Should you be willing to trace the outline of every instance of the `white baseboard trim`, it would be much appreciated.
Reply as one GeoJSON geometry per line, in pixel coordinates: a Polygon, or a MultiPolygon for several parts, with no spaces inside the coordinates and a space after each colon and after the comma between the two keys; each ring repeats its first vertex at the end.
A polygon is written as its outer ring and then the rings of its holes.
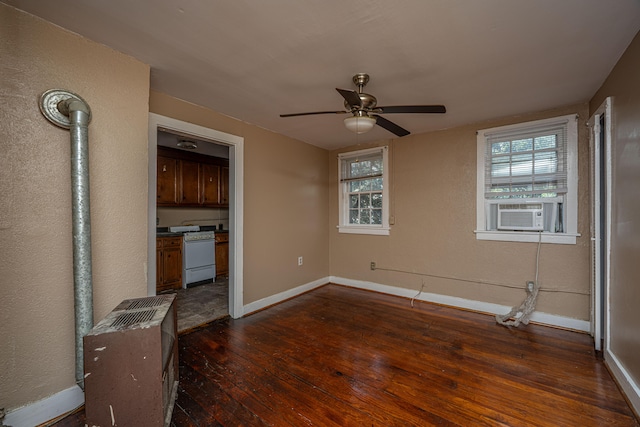
{"type": "MultiPolygon", "coordinates": [[[[365,281],[349,279],[335,276],[328,277],[332,283],[394,295],[429,302],[486,313],[494,314],[507,314],[513,307],[491,303],[438,294],[423,292],[416,296],[417,293],[415,289],[402,288],[365,281]]],[[[545,313],[535,311],[530,318],[532,322],[584,332],[590,332],[590,322],[588,321],[545,313]]]]}
{"type": "Polygon", "coordinates": [[[609,348],[604,353],[604,358],[608,368],[623,391],[636,414],[640,414],[640,385],[636,383],[636,382],[616,356],[609,348]]]}
{"type": "Polygon", "coordinates": [[[81,388],[77,385],[61,391],[51,396],[7,413],[4,420],[4,424],[13,427],[32,427],[44,423],[60,416],[77,408],[84,403],[84,394],[81,388]]]}
{"type": "Polygon", "coordinates": [[[243,311],[244,315],[263,309],[267,307],[281,302],[329,283],[329,277],[324,277],[289,290],[255,301],[244,306],[243,311]]]}

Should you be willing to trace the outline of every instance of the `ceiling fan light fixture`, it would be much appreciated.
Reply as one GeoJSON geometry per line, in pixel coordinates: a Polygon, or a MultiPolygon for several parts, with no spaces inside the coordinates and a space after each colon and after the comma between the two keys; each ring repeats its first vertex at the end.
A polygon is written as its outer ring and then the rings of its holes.
{"type": "Polygon", "coordinates": [[[376,119],[368,116],[352,116],[344,119],[344,123],[346,128],[354,133],[359,134],[365,133],[369,131],[374,127],[376,123],[376,119]]]}

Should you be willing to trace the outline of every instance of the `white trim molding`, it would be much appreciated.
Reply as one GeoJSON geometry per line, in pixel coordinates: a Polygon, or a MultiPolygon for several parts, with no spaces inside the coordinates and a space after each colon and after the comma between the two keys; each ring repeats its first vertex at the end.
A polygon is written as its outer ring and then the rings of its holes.
{"type": "MultiPolygon", "coordinates": [[[[411,298],[422,301],[445,305],[455,308],[460,308],[494,315],[508,313],[512,307],[491,303],[438,294],[422,292],[416,297],[416,290],[380,284],[372,282],[349,279],[334,276],[330,276],[331,283],[362,289],[369,290],[402,297],[411,298]]],[[[531,321],[544,325],[563,328],[583,332],[590,332],[590,322],[587,320],[583,320],[535,311],[530,318],[531,321]]]]}
{"type": "Polygon", "coordinates": [[[46,398],[7,413],[2,424],[13,427],[31,427],[42,424],[74,410],[84,404],[84,394],[81,388],[77,385],[70,388],[66,389],[46,398]]]}
{"type": "Polygon", "coordinates": [[[330,282],[329,277],[324,277],[311,282],[310,282],[288,290],[250,303],[244,306],[244,311],[245,315],[261,310],[275,304],[281,303],[286,300],[297,296],[309,291],[325,285],[330,282]]]}
{"type": "Polygon", "coordinates": [[[605,363],[609,369],[619,386],[622,390],[636,414],[640,414],[640,386],[634,381],[633,377],[610,349],[605,349],[604,359],[605,363]]]}
{"type": "Polygon", "coordinates": [[[153,113],[149,113],[149,164],[148,179],[149,183],[148,200],[148,256],[147,265],[148,295],[155,295],[156,267],[155,243],[156,219],[156,200],[157,182],[156,172],[157,150],[157,132],[159,128],[184,134],[185,133],[202,140],[229,146],[229,162],[230,174],[229,178],[230,192],[229,212],[230,216],[229,233],[230,261],[229,281],[230,285],[229,294],[229,313],[232,318],[238,318],[243,316],[243,251],[244,185],[244,138],[234,135],[153,113]]]}

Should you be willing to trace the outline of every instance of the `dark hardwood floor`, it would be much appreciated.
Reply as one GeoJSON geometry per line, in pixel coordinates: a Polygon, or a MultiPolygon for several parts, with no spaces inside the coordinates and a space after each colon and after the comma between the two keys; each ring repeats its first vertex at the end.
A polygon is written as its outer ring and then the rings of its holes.
{"type": "MultiPolygon", "coordinates": [[[[171,426],[582,426],[640,426],[601,360],[595,356],[591,338],[587,335],[535,325],[507,328],[496,324],[493,317],[420,302],[411,307],[409,300],[335,285],[328,285],[242,319],[224,319],[179,337],[180,383],[171,426]]],[[[82,411],[57,422],[56,426],[84,426],[84,415],[82,411]]]]}

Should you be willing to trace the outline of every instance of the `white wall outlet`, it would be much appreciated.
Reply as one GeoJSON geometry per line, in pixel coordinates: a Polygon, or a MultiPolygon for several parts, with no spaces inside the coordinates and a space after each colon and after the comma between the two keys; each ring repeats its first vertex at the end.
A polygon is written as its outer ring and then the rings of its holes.
{"type": "Polygon", "coordinates": [[[298,258],[298,266],[302,266],[303,264],[303,258],[304,257],[300,256],[298,258]]]}

